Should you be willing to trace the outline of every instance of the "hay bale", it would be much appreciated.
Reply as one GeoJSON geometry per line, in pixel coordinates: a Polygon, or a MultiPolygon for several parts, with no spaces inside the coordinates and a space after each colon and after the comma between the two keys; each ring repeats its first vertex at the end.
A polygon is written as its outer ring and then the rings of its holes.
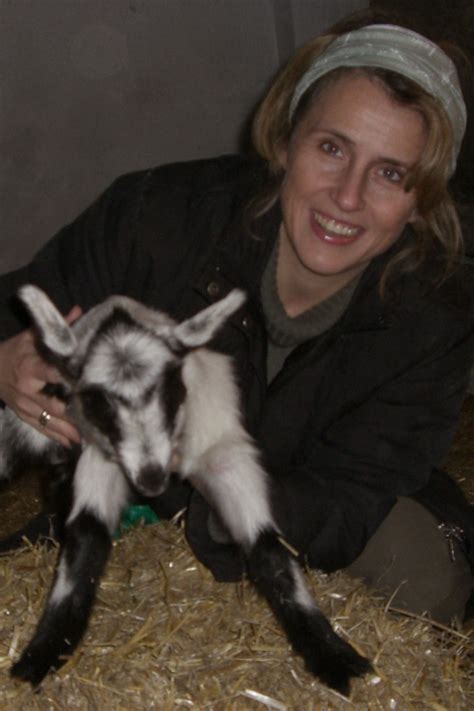
{"type": "Polygon", "coordinates": [[[339,631],[375,663],[375,675],[354,682],[350,701],[320,685],[304,668],[300,659],[293,654],[269,609],[249,583],[220,584],[193,558],[180,528],[165,522],[135,529],[115,543],[112,558],[102,583],[88,633],[75,655],[60,672],[47,678],[38,694],[10,678],[7,671],[32,634],[51,581],[56,552],[36,545],[0,559],[0,608],[2,616],[2,638],[0,642],[0,709],[38,711],[65,709],[123,711],[132,709],[240,711],[272,709],[294,711],[327,711],[343,709],[466,711],[474,706],[474,678],[472,673],[473,643],[468,634],[435,626],[424,620],[386,611],[383,601],[359,583],[341,573],[328,576],[307,573],[314,594],[339,631]]]}

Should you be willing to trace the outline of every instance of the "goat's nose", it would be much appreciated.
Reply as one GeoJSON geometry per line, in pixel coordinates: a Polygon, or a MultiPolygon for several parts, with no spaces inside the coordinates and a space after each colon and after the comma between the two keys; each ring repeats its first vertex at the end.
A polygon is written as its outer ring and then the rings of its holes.
{"type": "Polygon", "coordinates": [[[149,465],[143,468],[142,468],[135,482],[136,487],[140,493],[147,497],[157,496],[164,492],[168,483],[169,476],[162,467],[158,466],[149,465]]]}

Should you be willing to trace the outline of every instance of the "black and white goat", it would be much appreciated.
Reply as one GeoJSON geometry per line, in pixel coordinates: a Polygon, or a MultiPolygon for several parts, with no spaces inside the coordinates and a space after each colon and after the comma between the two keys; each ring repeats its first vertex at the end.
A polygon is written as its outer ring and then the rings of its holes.
{"type": "Polygon", "coordinates": [[[302,655],[308,669],[331,687],[348,694],[351,678],[368,672],[371,664],[335,633],[311,597],[298,564],[282,543],[270,509],[266,472],[260,466],[257,449],[240,422],[239,398],[229,358],[204,347],[223,323],[243,303],[244,295],[237,290],[181,324],[126,297],[114,296],[92,309],[70,328],[43,291],[29,284],[20,290],[20,297],[29,311],[37,331],[39,348],[47,361],[58,368],[63,378],[69,408],[82,436],[82,446],[65,458],[65,450],[20,420],[7,407],[0,415],[0,477],[8,477],[17,458],[26,452],[56,466],[59,460],[72,489],[55,578],[48,600],[32,640],[12,669],[12,674],[37,686],[48,672],[59,668],[84,635],[99,582],[111,550],[111,538],[134,489],[144,496],[157,496],[166,489],[172,469],[188,480],[206,497],[246,557],[249,577],[270,604],[295,650],[302,655]]]}

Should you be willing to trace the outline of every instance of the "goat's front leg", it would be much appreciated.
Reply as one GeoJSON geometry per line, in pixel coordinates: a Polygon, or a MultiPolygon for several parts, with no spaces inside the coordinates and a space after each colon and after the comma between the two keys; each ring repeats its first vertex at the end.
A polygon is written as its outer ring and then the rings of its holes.
{"type": "Polygon", "coordinates": [[[60,553],[55,579],[45,608],[34,635],[19,660],[11,669],[12,675],[29,682],[36,687],[49,671],[59,669],[74,651],[86,630],[97,588],[111,551],[111,536],[118,524],[120,515],[128,496],[128,487],[118,467],[106,461],[93,448],[86,448],[79,459],[74,478],[74,496],[73,507],[66,524],[64,541],[60,553]]]}
{"type": "Polygon", "coordinates": [[[249,576],[259,591],[267,600],[285,631],[295,651],[302,656],[308,670],[329,686],[346,695],[350,692],[350,678],[362,675],[372,669],[369,661],[363,657],[350,645],[335,633],[327,619],[316,604],[308,589],[301,569],[288,549],[282,543],[271,513],[266,475],[258,463],[253,445],[249,442],[234,446],[228,440],[209,450],[200,462],[203,474],[191,476],[191,481],[216,511],[232,537],[242,548],[247,559],[249,576]]]}
{"type": "Polygon", "coordinates": [[[280,540],[274,529],[267,529],[260,534],[247,552],[249,576],[261,594],[266,598],[286,632],[288,638],[296,652],[301,655],[308,670],[330,687],[345,695],[349,695],[351,678],[361,676],[372,669],[370,662],[359,654],[353,647],[335,633],[328,620],[316,604],[307,587],[300,567],[280,540]]]}

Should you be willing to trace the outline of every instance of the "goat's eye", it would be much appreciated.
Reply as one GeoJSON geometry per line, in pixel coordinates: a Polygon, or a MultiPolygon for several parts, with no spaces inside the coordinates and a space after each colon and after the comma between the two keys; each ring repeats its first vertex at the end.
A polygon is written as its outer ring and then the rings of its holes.
{"type": "Polygon", "coordinates": [[[82,404],[85,415],[94,415],[98,413],[109,414],[112,410],[111,405],[105,393],[98,388],[91,387],[82,391],[80,394],[82,404]]]}
{"type": "Polygon", "coordinates": [[[159,394],[163,404],[164,408],[167,430],[173,429],[177,412],[186,395],[186,389],[182,377],[181,365],[173,363],[166,367],[159,388],[159,394]]]}
{"type": "Polygon", "coordinates": [[[107,395],[99,388],[93,386],[82,391],[80,394],[84,418],[109,437],[110,441],[117,441],[119,434],[115,408],[107,395]]]}

